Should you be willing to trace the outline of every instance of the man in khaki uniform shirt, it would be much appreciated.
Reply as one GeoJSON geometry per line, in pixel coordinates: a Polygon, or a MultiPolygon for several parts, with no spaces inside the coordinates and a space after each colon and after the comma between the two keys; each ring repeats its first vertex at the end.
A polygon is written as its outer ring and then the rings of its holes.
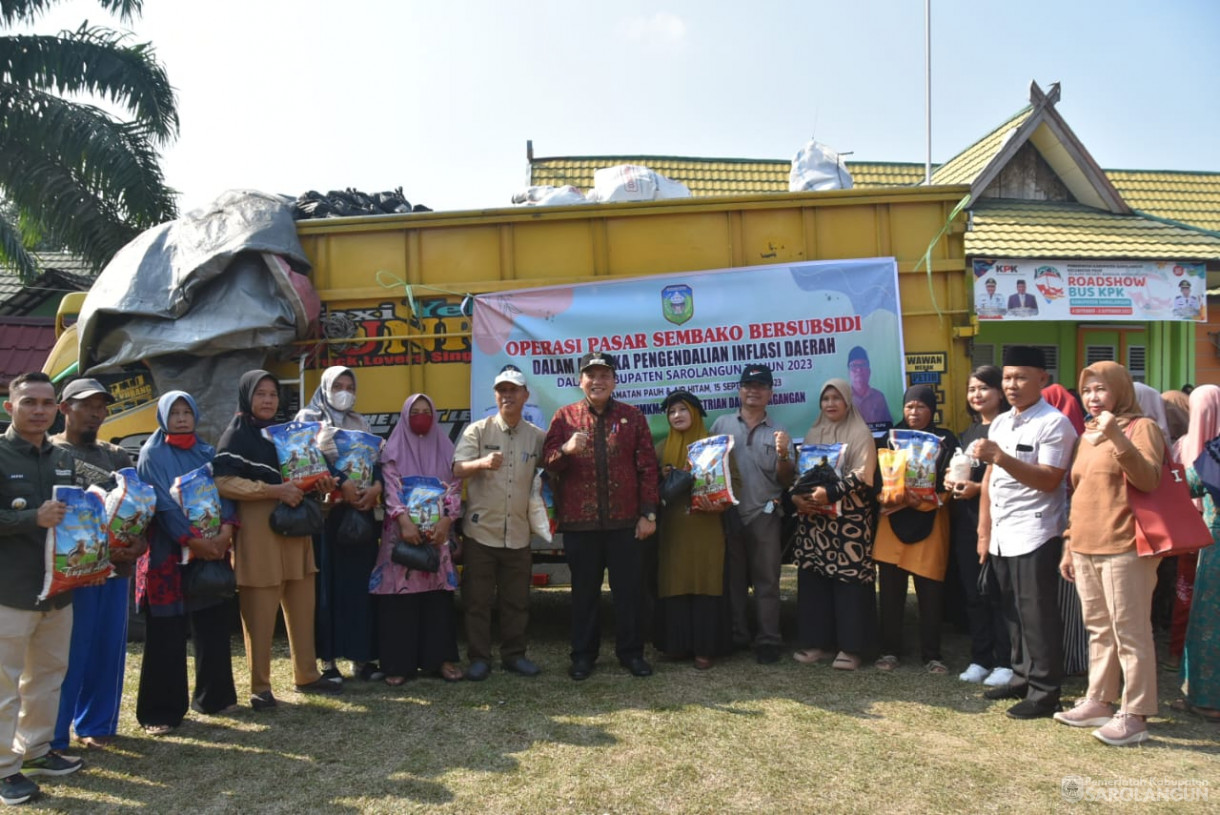
{"type": "Polygon", "coordinates": [[[466,539],[462,585],[470,664],[465,677],[473,682],[486,679],[491,670],[491,605],[494,594],[499,596],[502,668],[526,676],[536,676],[541,669],[525,656],[532,563],[528,509],[532,481],[542,453],[545,431],[521,417],[529,394],[522,371],[509,364],[493,380],[498,413],[467,426],[455,450],[453,470],[455,477],[468,480],[462,532],[466,539]]]}

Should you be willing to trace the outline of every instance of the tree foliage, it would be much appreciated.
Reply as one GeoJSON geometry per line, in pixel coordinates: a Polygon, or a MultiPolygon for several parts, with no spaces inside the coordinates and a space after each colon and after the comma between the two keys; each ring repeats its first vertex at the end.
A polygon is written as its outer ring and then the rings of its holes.
{"type": "MultiPolygon", "coordinates": [[[[83,24],[78,29],[53,35],[17,34],[0,35],[0,195],[9,205],[0,209],[0,262],[28,278],[37,272],[30,249],[40,240],[50,237],[100,270],[115,252],[142,230],[176,216],[175,202],[160,170],[158,149],[176,137],[179,125],[175,93],[150,43],[133,43],[129,34],[83,24]],[[120,113],[113,114],[80,98],[103,100],[120,113]]],[[[41,13],[61,0],[0,0],[0,27],[35,22],[41,13]]],[[[97,0],[100,6],[126,23],[139,14],[143,0],[97,0]]]]}

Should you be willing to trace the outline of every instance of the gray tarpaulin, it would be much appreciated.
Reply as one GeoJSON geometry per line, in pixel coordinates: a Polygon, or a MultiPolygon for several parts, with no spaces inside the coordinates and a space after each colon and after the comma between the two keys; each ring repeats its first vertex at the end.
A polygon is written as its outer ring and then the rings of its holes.
{"type": "Polygon", "coordinates": [[[302,272],[310,268],[298,239],[290,207],[282,198],[251,191],[229,191],[208,206],[142,233],[115,256],[94,283],[82,308],[78,325],[80,371],[89,375],[116,371],[138,362],[148,363],[158,394],[176,388],[193,394],[201,409],[200,435],[213,442],[236,410],[236,381],[244,371],[263,366],[269,350],[306,337],[313,315],[294,285],[293,272],[275,259],[277,255],[302,272]]]}

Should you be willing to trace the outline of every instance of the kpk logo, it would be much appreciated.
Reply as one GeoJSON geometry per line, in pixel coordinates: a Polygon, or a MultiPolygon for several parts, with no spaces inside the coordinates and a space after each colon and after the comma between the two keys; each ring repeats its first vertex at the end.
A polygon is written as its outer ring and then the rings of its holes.
{"type": "Polygon", "coordinates": [[[663,315],[666,320],[676,325],[681,325],[693,318],[694,310],[693,291],[689,285],[673,285],[664,287],[661,293],[663,315]]]}

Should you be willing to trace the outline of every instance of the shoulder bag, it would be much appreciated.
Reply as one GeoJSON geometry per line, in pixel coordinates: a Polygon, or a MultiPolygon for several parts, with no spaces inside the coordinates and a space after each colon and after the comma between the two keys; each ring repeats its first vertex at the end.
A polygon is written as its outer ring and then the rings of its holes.
{"type": "MultiPolygon", "coordinates": [[[[1183,465],[1170,462],[1167,446],[1163,455],[1161,481],[1153,492],[1144,492],[1127,482],[1128,502],[1136,521],[1136,548],[1139,557],[1169,557],[1195,552],[1212,544],[1212,535],[1192,500],[1183,465]]],[[[1128,424],[1128,431],[1134,426],[1133,422],[1128,424]]]]}

